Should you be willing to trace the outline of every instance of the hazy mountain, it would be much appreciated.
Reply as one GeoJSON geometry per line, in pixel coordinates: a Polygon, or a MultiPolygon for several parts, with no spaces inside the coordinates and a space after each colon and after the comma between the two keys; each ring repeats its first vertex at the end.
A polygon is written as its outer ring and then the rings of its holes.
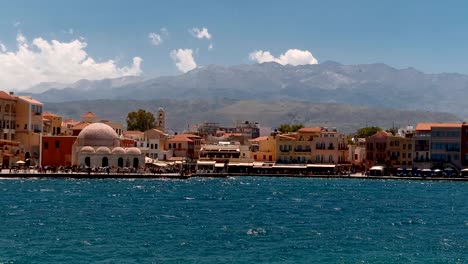
{"type": "Polygon", "coordinates": [[[229,66],[210,65],[198,68],[181,75],[145,79],[140,77],[134,77],[127,81],[112,79],[93,81],[82,80],[73,84],[55,88],[33,96],[43,102],[53,102],[100,99],[141,100],[172,98],[182,99],[227,98],[239,100],[305,100],[313,102],[328,102],[400,109],[449,112],[462,116],[468,116],[468,104],[465,99],[465,93],[468,89],[468,76],[459,74],[426,74],[412,68],[404,69],[396,69],[384,64],[344,65],[334,62],[327,62],[315,65],[290,66],[271,63],[229,66]]]}
{"type": "Polygon", "coordinates": [[[144,109],[155,114],[159,107],[166,109],[167,127],[175,131],[183,131],[190,125],[200,123],[205,121],[218,122],[223,125],[232,125],[237,121],[257,121],[263,126],[275,127],[283,123],[302,123],[308,126],[320,126],[335,127],[344,132],[353,132],[362,127],[375,125],[384,128],[399,127],[409,125],[414,125],[419,122],[459,122],[459,118],[452,114],[389,109],[328,103],[314,103],[302,101],[279,100],[267,101],[220,99],[201,99],[185,100],[162,99],[158,100],[101,100],[74,102],[50,103],[45,104],[45,111],[51,111],[65,117],[80,120],[81,115],[88,111],[92,111],[102,119],[117,121],[126,124],[126,117],[129,112],[144,109]]]}

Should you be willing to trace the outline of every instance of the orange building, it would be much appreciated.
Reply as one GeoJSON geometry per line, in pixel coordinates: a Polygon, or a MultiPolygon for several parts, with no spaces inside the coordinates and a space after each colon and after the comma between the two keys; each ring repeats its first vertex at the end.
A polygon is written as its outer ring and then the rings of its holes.
{"type": "Polygon", "coordinates": [[[57,166],[55,167],[64,166],[72,166],[72,147],[77,137],[75,136],[42,136],[42,162],[41,166],[57,166]]]}

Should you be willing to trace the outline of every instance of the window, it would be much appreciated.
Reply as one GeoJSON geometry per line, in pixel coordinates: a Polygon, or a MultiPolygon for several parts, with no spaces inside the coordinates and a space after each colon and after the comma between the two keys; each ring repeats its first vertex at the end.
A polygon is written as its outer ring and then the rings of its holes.
{"type": "Polygon", "coordinates": [[[181,149],[182,147],[181,143],[178,143],[178,148],[181,149]]]}
{"type": "Polygon", "coordinates": [[[158,144],[155,144],[155,149],[158,149],[158,144]]]}
{"type": "Polygon", "coordinates": [[[152,143],[151,145],[151,149],[154,149],[154,145],[152,143]]]}
{"type": "Polygon", "coordinates": [[[48,149],[48,142],[44,142],[44,149],[48,149]]]}

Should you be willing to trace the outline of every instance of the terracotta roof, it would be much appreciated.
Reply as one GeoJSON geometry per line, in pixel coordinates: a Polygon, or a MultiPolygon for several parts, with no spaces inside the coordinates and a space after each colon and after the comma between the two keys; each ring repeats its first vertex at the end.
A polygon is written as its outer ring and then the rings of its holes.
{"type": "Polygon", "coordinates": [[[268,136],[260,136],[262,137],[258,137],[250,140],[248,141],[255,142],[266,140],[268,139],[268,136]]]}
{"type": "Polygon", "coordinates": [[[188,138],[193,139],[201,139],[201,137],[193,134],[182,134],[180,135],[184,135],[188,138]]]}
{"type": "Polygon", "coordinates": [[[288,135],[284,135],[282,134],[278,136],[280,137],[289,139],[293,139],[293,140],[297,138],[288,135]]]}
{"type": "Polygon", "coordinates": [[[129,134],[136,134],[140,135],[145,133],[137,130],[129,130],[131,131],[126,130],[128,131],[123,131],[123,133],[124,135],[129,134]]]}
{"type": "Polygon", "coordinates": [[[416,130],[421,131],[427,131],[431,130],[432,127],[443,127],[452,128],[461,127],[462,125],[462,123],[418,123],[416,127],[416,130]]]}
{"type": "Polygon", "coordinates": [[[85,122],[81,122],[75,125],[70,129],[74,130],[81,130],[90,125],[92,123],[85,122]]]}
{"type": "Polygon", "coordinates": [[[14,100],[16,99],[12,96],[11,96],[7,93],[3,91],[0,91],[0,99],[7,100],[14,100]]]}
{"type": "Polygon", "coordinates": [[[32,97],[22,96],[17,97],[20,98],[20,99],[25,101],[31,104],[43,105],[44,104],[36,100],[31,98],[32,97]]]}
{"type": "Polygon", "coordinates": [[[315,127],[313,128],[302,128],[297,131],[299,132],[321,132],[321,128],[319,127],[315,127]]]}
{"type": "Polygon", "coordinates": [[[178,134],[180,135],[176,135],[168,140],[168,142],[193,142],[193,140],[188,137],[187,134],[178,134]]]}
{"type": "Polygon", "coordinates": [[[44,112],[43,114],[43,118],[44,116],[51,117],[59,117],[59,116],[53,113],[49,112],[44,112]]]}
{"type": "Polygon", "coordinates": [[[82,118],[93,118],[98,117],[92,112],[88,112],[83,115],[82,114],[82,118]]]}
{"type": "Polygon", "coordinates": [[[377,132],[371,136],[369,137],[374,138],[381,138],[388,137],[392,134],[385,132],[387,131],[381,130],[377,132]]]}

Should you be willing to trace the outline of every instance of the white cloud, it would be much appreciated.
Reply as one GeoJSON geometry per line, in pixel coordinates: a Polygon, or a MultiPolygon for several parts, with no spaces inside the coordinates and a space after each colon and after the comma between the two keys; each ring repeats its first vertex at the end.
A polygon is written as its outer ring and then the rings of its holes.
{"type": "Polygon", "coordinates": [[[132,75],[141,75],[140,65],[143,59],[134,56],[132,66],[117,67],[115,60],[111,60],[100,62],[96,62],[93,58],[89,56],[85,50],[87,43],[79,40],[74,40],[70,42],[62,42],[55,40],[47,41],[40,37],[34,39],[29,47],[27,39],[19,33],[16,38],[18,47],[16,51],[12,51],[0,54],[0,88],[7,90],[21,90],[41,82],[55,82],[70,83],[82,79],[96,79],[113,78],[132,75]]]}
{"type": "Polygon", "coordinates": [[[210,33],[209,33],[207,28],[203,27],[202,29],[197,28],[193,28],[190,30],[188,31],[196,38],[201,39],[205,38],[209,40],[212,37],[210,33]]]}
{"type": "Polygon", "coordinates": [[[208,47],[208,50],[212,50],[214,47],[213,43],[210,43],[208,47]]]}
{"type": "Polygon", "coordinates": [[[182,72],[187,72],[195,68],[196,68],[197,65],[193,57],[193,50],[191,49],[179,49],[171,51],[170,55],[173,60],[176,64],[176,67],[182,72]]]}
{"type": "Polygon", "coordinates": [[[289,49],[283,54],[278,57],[274,57],[269,51],[265,51],[261,50],[255,51],[249,54],[249,60],[255,61],[259,63],[268,62],[276,62],[283,65],[289,64],[294,66],[299,65],[313,64],[317,64],[318,62],[311,52],[307,50],[289,49]]]}
{"type": "Polygon", "coordinates": [[[160,35],[152,32],[148,34],[148,38],[149,37],[152,44],[156,46],[162,43],[163,41],[160,35]]]}
{"type": "Polygon", "coordinates": [[[7,50],[6,46],[0,41],[0,51],[2,52],[6,52],[7,50]]]}

